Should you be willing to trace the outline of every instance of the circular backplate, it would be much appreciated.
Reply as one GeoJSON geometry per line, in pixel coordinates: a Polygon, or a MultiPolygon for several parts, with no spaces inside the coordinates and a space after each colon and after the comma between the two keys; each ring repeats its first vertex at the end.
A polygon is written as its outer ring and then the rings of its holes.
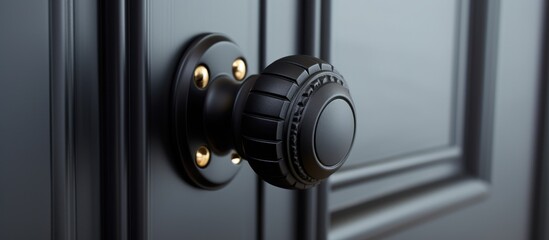
{"type": "Polygon", "coordinates": [[[237,45],[227,38],[218,34],[206,34],[198,37],[188,46],[179,63],[173,90],[173,126],[175,130],[175,138],[179,156],[189,180],[198,187],[209,189],[217,189],[228,183],[237,174],[241,164],[234,164],[231,160],[232,153],[217,153],[209,146],[205,135],[204,110],[208,87],[221,77],[233,79],[232,64],[235,59],[245,58],[237,45]],[[194,69],[200,65],[206,66],[209,72],[210,81],[204,89],[197,87],[193,79],[194,69]],[[211,153],[211,159],[207,166],[202,168],[195,163],[195,152],[202,146],[207,146],[211,153]]]}

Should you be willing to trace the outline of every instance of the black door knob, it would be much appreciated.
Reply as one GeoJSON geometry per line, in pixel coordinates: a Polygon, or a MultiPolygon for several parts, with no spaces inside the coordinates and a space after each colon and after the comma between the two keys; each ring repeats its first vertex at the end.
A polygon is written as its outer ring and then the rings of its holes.
{"type": "Polygon", "coordinates": [[[343,164],[352,146],[355,129],[354,107],[346,84],[342,76],[335,71],[332,66],[317,58],[306,56],[290,56],[278,60],[271,64],[259,75],[249,77],[239,89],[233,112],[235,148],[265,181],[280,187],[304,189],[313,186],[333,173],[343,164]]]}
{"type": "Polygon", "coordinates": [[[220,74],[208,85],[203,106],[199,111],[202,119],[205,139],[209,148],[215,154],[223,155],[235,151],[246,160],[257,174],[265,181],[280,187],[292,189],[304,189],[314,186],[340,168],[346,159],[354,141],[356,123],[354,107],[347,84],[342,76],[329,64],[317,58],[303,55],[283,57],[272,63],[260,75],[252,75],[241,82],[235,81],[235,77],[227,74],[220,74]]]}

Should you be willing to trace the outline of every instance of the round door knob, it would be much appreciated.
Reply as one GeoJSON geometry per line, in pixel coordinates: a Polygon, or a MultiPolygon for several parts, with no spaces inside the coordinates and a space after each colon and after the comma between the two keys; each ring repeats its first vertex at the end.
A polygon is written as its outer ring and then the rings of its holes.
{"type": "Polygon", "coordinates": [[[277,60],[264,69],[261,74],[246,77],[246,62],[236,45],[222,35],[211,34],[199,38],[192,44],[184,55],[176,79],[174,93],[174,124],[178,149],[187,173],[196,184],[203,188],[214,189],[226,184],[234,175],[237,170],[223,158],[230,156],[234,165],[238,165],[241,159],[245,159],[257,174],[265,181],[276,186],[291,189],[307,189],[327,178],[341,167],[350,152],[354,140],[356,124],[355,112],[348,86],[343,77],[329,64],[318,58],[302,55],[289,56],[277,60]],[[188,160],[193,158],[193,152],[197,153],[194,162],[188,160]],[[194,84],[189,80],[189,76],[193,76],[194,84]]]}
{"type": "Polygon", "coordinates": [[[284,57],[272,63],[259,75],[249,77],[242,86],[236,99],[234,111],[234,132],[237,151],[247,160],[256,173],[266,181],[274,185],[286,188],[304,189],[315,185],[335,172],[345,161],[353,143],[356,123],[353,103],[345,80],[331,65],[317,58],[301,55],[284,57]]]}

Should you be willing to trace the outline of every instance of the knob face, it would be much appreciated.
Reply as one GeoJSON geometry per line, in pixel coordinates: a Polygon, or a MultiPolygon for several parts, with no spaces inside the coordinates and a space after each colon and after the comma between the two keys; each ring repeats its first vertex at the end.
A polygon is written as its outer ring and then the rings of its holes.
{"type": "Polygon", "coordinates": [[[322,60],[309,56],[298,55],[282,58],[272,63],[256,78],[251,81],[253,85],[247,96],[241,96],[237,103],[245,106],[242,113],[241,130],[241,151],[252,167],[264,180],[274,185],[286,188],[306,189],[315,185],[336,171],[345,161],[354,139],[355,129],[355,117],[353,104],[346,84],[342,76],[334,70],[332,66],[322,60]]]}
{"type": "Polygon", "coordinates": [[[300,55],[284,57],[272,63],[259,74],[246,77],[246,60],[238,46],[226,37],[218,34],[204,34],[192,41],[181,58],[173,88],[173,123],[175,146],[185,171],[185,177],[198,187],[213,190],[228,184],[240,167],[240,159],[244,159],[263,180],[276,186],[291,189],[306,189],[316,185],[339,169],[345,161],[353,145],[356,125],[354,105],[344,78],[328,63],[315,57],[300,55]],[[198,161],[207,156],[205,165],[198,161]]]}
{"type": "Polygon", "coordinates": [[[341,99],[336,99],[328,104],[323,110],[316,124],[314,140],[315,141],[314,146],[317,157],[321,163],[327,166],[333,166],[345,159],[352,145],[353,141],[355,125],[354,120],[354,114],[349,103],[341,99]]]}

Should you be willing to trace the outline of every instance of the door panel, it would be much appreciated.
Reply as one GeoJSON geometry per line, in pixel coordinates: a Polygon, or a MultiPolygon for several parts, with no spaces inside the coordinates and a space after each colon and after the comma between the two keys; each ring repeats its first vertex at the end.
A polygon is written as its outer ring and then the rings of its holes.
{"type": "Polygon", "coordinates": [[[50,181],[52,177],[50,164],[51,158],[50,117],[50,86],[48,18],[48,4],[42,1],[29,1],[10,4],[0,4],[0,30],[3,34],[0,38],[0,161],[0,218],[0,239],[38,239],[52,234],[52,226],[51,219],[54,214],[51,210],[51,189],[50,181]],[[17,26],[12,25],[17,22],[17,26]]]}
{"type": "Polygon", "coordinates": [[[245,55],[251,74],[257,72],[258,67],[259,31],[259,7],[257,1],[244,0],[234,1],[149,1],[147,22],[149,31],[146,37],[148,41],[147,54],[147,78],[149,89],[148,125],[149,129],[148,151],[149,181],[145,187],[149,187],[149,203],[148,210],[150,239],[179,239],[183,237],[191,239],[254,239],[257,235],[257,177],[245,162],[237,175],[227,187],[214,191],[207,191],[194,187],[184,180],[184,172],[174,145],[170,119],[171,99],[171,91],[177,64],[185,47],[196,35],[206,32],[221,32],[232,38],[241,48],[245,55]]]}
{"type": "MultiPolygon", "coordinates": [[[[455,135],[450,148],[420,152],[369,164],[355,165],[338,173],[331,179],[330,208],[332,223],[330,237],[336,239],[379,237],[393,239],[528,239],[528,228],[530,204],[529,180],[531,176],[532,150],[534,146],[533,123],[535,116],[535,90],[539,72],[537,67],[541,17],[540,2],[529,4],[521,7],[508,3],[495,2],[473,1],[458,1],[459,26],[468,30],[457,30],[458,35],[449,39],[456,41],[457,52],[437,61],[455,64],[450,76],[458,81],[450,85],[457,97],[453,107],[445,107],[456,111],[449,114],[449,119],[457,128],[450,127],[450,133],[455,135]],[[443,174],[445,170],[433,168],[445,162],[453,162],[458,165],[457,170],[445,178],[421,181],[431,175],[443,174]],[[449,209],[457,212],[440,219],[432,220],[432,224],[418,227],[415,223],[431,217],[448,214],[449,209]],[[510,90],[521,85],[521,91],[510,90]],[[400,233],[402,227],[411,229],[400,233]],[[460,74],[465,81],[460,85],[460,74]],[[527,30],[523,29],[517,26],[529,26],[527,30]],[[532,48],[523,49],[524,43],[532,48]],[[506,226],[504,231],[494,230],[506,226]],[[415,172],[419,175],[406,178],[415,172]],[[464,89],[460,100],[460,88],[464,89]]],[[[431,3],[422,13],[435,8],[436,4],[431,3]]],[[[411,95],[419,89],[407,88],[406,92],[411,95]]],[[[356,59],[347,58],[347,62],[360,62],[356,59]]],[[[423,88],[436,89],[431,83],[423,88]]],[[[425,122],[435,121],[435,118],[425,118],[425,122]]],[[[421,138],[421,134],[413,134],[412,138],[421,138]]],[[[377,25],[378,31],[389,31],[377,25]]],[[[446,16],[438,16],[443,24],[446,16]]],[[[365,89],[367,79],[360,83],[365,89]]],[[[394,40],[387,40],[386,44],[391,44],[394,40]]],[[[407,84],[399,84],[399,89],[407,84]]]]}
{"type": "MultiPolygon", "coordinates": [[[[409,149],[402,152],[397,151],[407,148],[401,145],[394,148],[397,154],[382,161],[372,161],[368,164],[354,165],[335,174],[331,181],[329,210],[332,216],[331,238],[364,238],[382,235],[421,219],[480,199],[487,194],[491,143],[491,129],[493,118],[493,92],[495,55],[493,51],[497,37],[494,31],[497,27],[497,3],[456,1],[443,5],[439,2],[420,2],[399,15],[409,16],[407,22],[395,30],[370,23],[380,33],[403,31],[408,27],[422,33],[411,36],[406,39],[388,36],[386,41],[375,41],[365,40],[366,44],[354,47],[361,49],[374,44],[376,49],[395,49],[414,48],[408,51],[395,51],[407,55],[393,62],[402,65],[420,62],[414,69],[417,73],[424,72],[425,78],[407,72],[389,71],[372,77],[383,84],[394,77],[399,77],[400,84],[386,90],[386,96],[400,91],[407,93],[392,98],[404,104],[413,103],[415,99],[432,98],[420,106],[432,106],[433,111],[428,113],[440,116],[421,115],[424,110],[404,107],[394,111],[400,113],[411,109],[418,114],[408,113],[418,118],[417,123],[426,125],[412,126],[407,120],[414,117],[398,120],[380,119],[382,123],[396,121],[400,128],[385,128],[382,134],[387,137],[376,137],[376,142],[385,140],[387,145],[409,138],[411,142],[417,140],[416,146],[420,146],[429,132],[443,133],[447,138],[438,147],[409,149]],[[410,127],[413,131],[422,129],[414,134],[403,134],[402,126],[410,127]],[[426,36],[422,42],[427,45],[413,45],[414,40],[426,36]],[[429,96],[430,91],[445,94],[429,96]],[[415,58],[424,60],[410,61],[418,51],[415,58]],[[419,26],[433,24],[428,29],[419,26]],[[398,46],[390,45],[401,40],[398,46]],[[447,13],[437,16],[438,11],[447,13]],[[416,83],[415,87],[404,87],[416,83]],[[395,141],[387,136],[395,136],[395,141]],[[430,50],[437,53],[429,55],[430,50]]],[[[397,56],[388,50],[383,56],[370,59],[373,65],[388,68],[386,56],[397,56]]],[[[361,142],[357,138],[358,152],[368,149],[367,141],[361,142]]],[[[347,57],[346,62],[362,62],[364,57],[347,57]]],[[[382,102],[370,111],[390,108],[382,102]]],[[[385,2],[377,6],[386,12],[392,9],[382,4],[390,4],[385,2]]],[[[359,82],[359,89],[366,89],[367,79],[359,82]]],[[[332,52],[338,48],[337,41],[332,39],[332,52]]],[[[353,56],[349,50],[346,56],[353,56]]],[[[364,125],[369,126],[366,119],[364,125]]]]}
{"type": "Polygon", "coordinates": [[[505,2],[501,3],[501,16],[498,52],[497,84],[495,112],[492,181],[491,193],[489,198],[481,203],[448,215],[442,218],[399,233],[387,239],[422,239],[426,238],[463,239],[529,239],[530,215],[529,211],[531,191],[532,164],[533,160],[532,149],[536,131],[533,124],[536,114],[535,104],[538,81],[540,50],[540,34],[543,6],[543,1],[517,2],[505,2]]]}
{"type": "MultiPolygon", "coordinates": [[[[398,198],[399,194],[426,187],[430,184],[465,180],[470,178],[479,180],[478,184],[470,184],[470,190],[478,195],[483,194],[486,176],[482,176],[481,165],[487,164],[488,160],[485,156],[490,146],[487,129],[480,128],[491,124],[491,87],[493,80],[486,76],[494,69],[484,68],[485,62],[492,63],[493,57],[485,46],[493,37],[478,29],[495,22],[485,5],[471,4],[467,1],[437,2],[424,1],[397,10],[392,6],[403,4],[391,2],[368,2],[370,11],[375,12],[368,17],[359,17],[361,13],[352,4],[332,3],[332,30],[330,50],[335,63],[339,60],[354,77],[351,81],[361,92],[370,89],[370,94],[359,94],[358,113],[368,116],[362,118],[353,152],[350,156],[350,164],[331,178],[331,191],[329,197],[329,210],[333,215],[334,226],[348,221],[345,212],[358,208],[367,209],[366,205],[372,204],[385,198],[398,198]],[[402,23],[390,14],[374,14],[379,11],[393,13],[407,20],[402,23]],[[364,31],[346,32],[344,26],[358,28],[366,27],[364,31]],[[347,17],[346,12],[356,12],[354,17],[347,17]],[[366,63],[372,66],[357,66],[366,63]],[[363,72],[371,75],[368,79],[363,72]],[[364,19],[365,23],[355,20],[364,19]]],[[[398,206],[386,205],[388,212],[398,206]]],[[[340,232],[339,227],[334,227],[335,232],[340,232]]]]}
{"type": "Polygon", "coordinates": [[[548,33],[542,19],[545,1],[431,0],[400,1],[316,0],[232,0],[228,1],[178,0],[68,0],[44,2],[1,2],[0,10],[0,97],[0,239],[138,239],[402,239],[529,239],[532,225],[543,223],[532,220],[532,188],[541,177],[534,177],[535,151],[537,130],[539,82],[540,64],[543,32],[548,33]],[[249,75],[257,73],[278,58],[294,54],[314,55],[332,63],[348,81],[357,111],[357,136],[350,159],[341,170],[314,188],[303,191],[280,189],[260,180],[245,161],[234,179],[220,190],[202,190],[188,181],[175,145],[171,119],[173,82],[180,57],[195,36],[209,32],[218,32],[231,38],[245,54],[249,75]]]}
{"type": "Polygon", "coordinates": [[[543,5],[543,1],[516,2],[512,1],[502,1],[500,8],[500,25],[498,47],[497,73],[492,170],[492,181],[489,197],[484,201],[430,222],[396,234],[388,239],[423,239],[427,238],[438,239],[530,239],[530,209],[532,189],[530,185],[532,173],[534,157],[532,153],[535,139],[536,97],[540,71],[538,62],[540,58],[541,37],[543,5]]]}
{"type": "Polygon", "coordinates": [[[369,162],[448,146],[455,141],[453,136],[455,111],[456,85],[460,80],[458,74],[459,37],[461,1],[447,1],[425,0],[409,2],[395,1],[360,1],[333,1],[332,10],[331,61],[346,75],[355,91],[355,98],[360,122],[354,147],[345,168],[351,167],[369,162]]]}

